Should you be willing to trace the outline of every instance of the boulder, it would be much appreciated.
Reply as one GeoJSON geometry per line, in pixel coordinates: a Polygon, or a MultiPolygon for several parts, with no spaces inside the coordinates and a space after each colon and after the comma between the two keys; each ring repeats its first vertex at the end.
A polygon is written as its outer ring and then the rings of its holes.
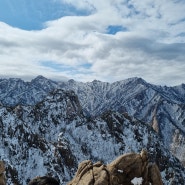
{"type": "Polygon", "coordinates": [[[81,162],[79,166],[76,174],[72,181],[69,182],[68,185],[74,185],[78,184],[83,185],[108,185],[110,180],[109,178],[109,174],[107,170],[105,165],[104,165],[100,162],[98,162],[94,164],[89,160],[88,160],[81,162]]]}
{"type": "Polygon", "coordinates": [[[74,177],[67,185],[118,185],[123,184],[132,185],[132,181],[135,177],[140,178],[141,176],[142,180],[143,178],[142,185],[149,185],[150,183],[153,185],[163,185],[161,177],[160,172],[156,164],[152,163],[149,163],[148,159],[148,155],[146,150],[142,150],[141,153],[130,153],[122,155],[107,165],[105,165],[100,162],[98,162],[94,164],[89,160],[84,161],[80,163],[77,171],[74,177]]]}

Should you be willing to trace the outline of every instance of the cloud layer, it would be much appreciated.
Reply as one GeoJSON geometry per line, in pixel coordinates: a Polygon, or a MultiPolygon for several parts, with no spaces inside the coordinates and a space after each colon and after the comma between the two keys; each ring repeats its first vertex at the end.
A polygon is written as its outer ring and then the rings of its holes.
{"type": "Polygon", "coordinates": [[[43,75],[49,78],[60,80],[63,76],[81,81],[90,81],[95,79],[112,82],[136,76],[141,77],[150,82],[156,84],[176,85],[184,83],[185,72],[185,1],[169,0],[157,1],[147,0],[140,1],[130,0],[105,0],[101,1],[95,0],[83,0],[79,1],[73,0],[53,0],[53,4],[60,3],[64,6],[70,7],[68,11],[76,11],[67,16],[63,15],[61,18],[43,23],[43,29],[37,30],[25,30],[13,27],[3,22],[0,22],[0,71],[1,77],[21,77],[28,80],[38,75],[43,75]],[[84,15],[79,12],[87,12],[84,15]]]}

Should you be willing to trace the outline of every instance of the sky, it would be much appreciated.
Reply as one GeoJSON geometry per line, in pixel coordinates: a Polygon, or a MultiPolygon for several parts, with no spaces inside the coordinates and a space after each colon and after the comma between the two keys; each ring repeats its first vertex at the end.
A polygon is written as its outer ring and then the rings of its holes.
{"type": "Polygon", "coordinates": [[[62,80],[71,79],[84,82],[96,80],[111,82],[122,80],[133,77],[140,77],[150,83],[161,85],[173,86],[185,83],[185,0],[100,0],[0,0],[0,78],[21,78],[27,82],[39,75],[58,81],[62,80]]]}

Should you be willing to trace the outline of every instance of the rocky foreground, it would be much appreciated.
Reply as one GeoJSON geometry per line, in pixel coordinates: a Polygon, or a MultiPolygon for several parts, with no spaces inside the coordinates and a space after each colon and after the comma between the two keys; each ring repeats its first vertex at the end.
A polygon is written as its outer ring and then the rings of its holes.
{"type": "MultiPolygon", "coordinates": [[[[77,184],[84,185],[121,185],[119,184],[133,185],[132,181],[135,177],[142,178],[142,185],[149,185],[149,183],[152,185],[163,185],[162,180],[159,169],[158,169],[157,165],[153,163],[149,163],[148,158],[148,154],[146,150],[142,150],[140,154],[135,153],[131,153],[125,154],[119,157],[113,161],[109,164],[105,165],[100,161],[94,164],[90,160],[86,160],[80,163],[76,174],[72,180],[67,185],[79,185],[77,184]]],[[[30,181],[27,185],[59,185],[59,181],[51,177],[44,176],[42,177],[37,177],[30,181]]],[[[5,171],[4,163],[1,160],[0,165],[0,185],[6,185],[6,178],[4,173],[5,171]]]]}

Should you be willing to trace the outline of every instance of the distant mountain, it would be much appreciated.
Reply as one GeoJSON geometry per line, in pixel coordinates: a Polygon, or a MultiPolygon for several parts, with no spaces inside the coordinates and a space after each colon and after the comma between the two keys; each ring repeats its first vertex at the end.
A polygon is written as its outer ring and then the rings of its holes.
{"type": "Polygon", "coordinates": [[[51,80],[47,79],[42,76],[38,76],[38,77],[34,79],[30,82],[24,82],[23,80],[14,78],[8,79],[0,79],[0,100],[3,105],[13,106],[18,105],[33,105],[37,102],[41,101],[45,97],[49,94],[47,93],[58,87],[57,83],[51,80]]]}
{"type": "Polygon", "coordinates": [[[0,100],[2,104],[7,106],[24,105],[34,105],[44,99],[52,90],[56,89],[73,90],[79,98],[83,111],[86,116],[93,117],[99,116],[104,112],[110,110],[122,113],[127,112],[127,114],[144,122],[153,127],[162,139],[166,147],[173,148],[173,152],[185,165],[185,146],[185,93],[185,84],[173,87],[159,86],[150,84],[140,78],[132,78],[125,80],[112,83],[103,82],[95,80],[91,82],[84,83],[71,80],[64,82],[56,82],[39,75],[38,77],[29,82],[25,82],[20,79],[0,79],[0,100]],[[178,141],[175,142],[175,151],[173,143],[177,132],[180,137],[178,141]]]}
{"type": "Polygon", "coordinates": [[[77,169],[77,165],[83,160],[90,159],[95,162],[100,160],[105,164],[111,161],[120,155],[127,152],[140,152],[143,147],[148,149],[150,161],[158,164],[165,185],[176,184],[181,185],[185,184],[185,170],[180,161],[173,156],[165,146],[159,135],[155,132],[151,126],[130,116],[126,113],[122,113],[115,111],[106,111],[95,118],[88,117],[84,114],[77,95],[72,90],[68,91],[60,89],[56,89],[51,92],[41,101],[32,105],[18,105],[10,107],[3,105],[0,106],[0,136],[1,140],[0,145],[0,159],[6,162],[7,184],[26,185],[29,180],[36,176],[50,175],[60,180],[61,184],[66,184],[67,181],[71,180],[77,169]]]}

